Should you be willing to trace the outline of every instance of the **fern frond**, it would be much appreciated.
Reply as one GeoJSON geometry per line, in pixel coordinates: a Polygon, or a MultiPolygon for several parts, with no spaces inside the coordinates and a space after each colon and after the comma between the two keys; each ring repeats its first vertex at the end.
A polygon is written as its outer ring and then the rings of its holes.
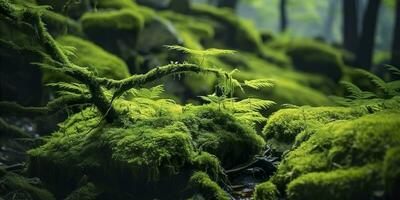
{"type": "Polygon", "coordinates": [[[176,45],[165,45],[165,47],[171,50],[173,50],[181,52],[188,54],[200,56],[216,56],[220,55],[233,54],[237,52],[233,50],[228,50],[222,49],[212,48],[204,50],[196,50],[187,48],[182,46],[176,45]]]}
{"type": "Polygon", "coordinates": [[[357,69],[356,71],[362,74],[367,77],[380,89],[386,92],[387,93],[389,92],[385,81],[376,75],[372,73],[362,69],[357,69]]]}
{"type": "Polygon", "coordinates": [[[299,109],[300,107],[300,106],[292,104],[282,104],[281,107],[284,108],[292,108],[299,109]]]}
{"type": "Polygon", "coordinates": [[[222,104],[226,102],[231,102],[235,100],[235,98],[228,98],[225,96],[218,96],[214,93],[215,94],[204,96],[198,96],[205,101],[209,102],[210,103],[222,104]]]}
{"type": "Polygon", "coordinates": [[[125,93],[124,97],[141,98],[156,99],[160,98],[160,95],[164,92],[164,88],[163,85],[159,85],[151,88],[144,88],[136,89],[134,88],[125,93]]]}
{"type": "Polygon", "coordinates": [[[337,96],[329,96],[330,99],[336,104],[341,106],[345,106],[347,107],[352,105],[353,100],[343,97],[337,96]]]}
{"type": "Polygon", "coordinates": [[[340,84],[344,86],[346,90],[350,93],[350,97],[354,98],[356,99],[361,97],[362,91],[359,87],[352,83],[347,81],[341,81],[340,84]]]}
{"type": "Polygon", "coordinates": [[[246,113],[237,113],[232,115],[239,120],[239,121],[249,123],[247,124],[251,124],[260,123],[266,121],[267,118],[263,117],[261,113],[257,112],[248,112],[246,113]]]}
{"type": "Polygon", "coordinates": [[[89,93],[89,91],[86,86],[87,85],[76,83],[70,83],[63,82],[59,82],[55,83],[49,83],[45,85],[56,89],[58,93],[58,94],[62,95],[75,94],[84,94],[89,93]]]}
{"type": "Polygon", "coordinates": [[[400,80],[395,80],[397,81],[392,81],[387,83],[387,86],[390,90],[391,91],[393,92],[395,96],[399,96],[400,94],[400,80]]]}
{"type": "Polygon", "coordinates": [[[244,81],[244,85],[251,88],[256,89],[265,88],[269,88],[274,86],[274,82],[272,80],[268,79],[256,79],[254,80],[244,81]]]}
{"type": "Polygon", "coordinates": [[[274,101],[260,99],[252,98],[248,98],[234,103],[233,105],[234,107],[233,109],[237,112],[259,111],[270,108],[272,106],[276,104],[274,101]]]}
{"type": "Polygon", "coordinates": [[[350,94],[348,97],[354,99],[368,99],[377,97],[377,95],[371,92],[367,91],[362,91],[359,87],[354,84],[350,82],[345,81],[341,81],[340,84],[342,84],[350,94]]]}
{"type": "Polygon", "coordinates": [[[73,57],[77,55],[75,53],[77,49],[75,47],[71,46],[67,46],[59,45],[62,50],[66,56],[70,57],[71,56],[73,57]]]}
{"type": "Polygon", "coordinates": [[[390,65],[384,65],[388,71],[389,70],[392,74],[396,75],[400,75],[400,69],[397,68],[397,67],[390,65]]]}

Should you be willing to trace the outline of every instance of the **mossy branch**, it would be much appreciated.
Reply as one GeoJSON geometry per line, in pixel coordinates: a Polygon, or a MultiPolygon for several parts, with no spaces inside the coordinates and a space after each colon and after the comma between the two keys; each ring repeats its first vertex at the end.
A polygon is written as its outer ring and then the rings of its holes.
{"type": "Polygon", "coordinates": [[[4,120],[0,118],[0,131],[4,133],[6,137],[17,138],[28,138],[32,137],[32,136],[22,130],[22,129],[8,123],[4,120]]]}
{"type": "MultiPolygon", "coordinates": [[[[219,77],[225,78],[229,79],[230,75],[220,70],[203,68],[197,65],[188,63],[176,64],[171,64],[153,69],[145,74],[135,75],[122,80],[113,80],[105,78],[100,78],[96,76],[91,72],[85,68],[75,65],[69,60],[67,56],[47,30],[41,18],[43,12],[43,8],[20,8],[11,4],[6,0],[0,0],[0,14],[9,19],[18,22],[24,22],[33,26],[36,30],[39,42],[49,56],[50,58],[51,64],[37,64],[45,68],[53,67],[54,69],[62,72],[81,82],[87,86],[91,95],[91,103],[95,105],[105,117],[108,122],[112,122],[120,117],[112,105],[112,100],[132,88],[142,86],[147,83],[157,80],[169,75],[191,72],[200,73],[200,72],[216,74],[219,77]],[[115,90],[113,97],[110,101],[105,95],[102,87],[115,90]]],[[[42,114],[51,113],[52,109],[47,107],[35,109],[31,108],[21,109],[14,109],[18,107],[7,106],[9,109],[13,108],[16,112],[31,111],[42,114]]]]}
{"type": "Polygon", "coordinates": [[[116,89],[115,96],[121,95],[129,89],[142,86],[153,81],[158,80],[164,77],[171,75],[190,72],[199,73],[212,73],[218,76],[228,76],[228,74],[220,70],[201,67],[197,65],[188,63],[183,63],[181,64],[170,64],[163,66],[155,68],[144,74],[134,75],[128,78],[121,80],[113,80],[105,78],[97,78],[98,83],[104,86],[109,89],[116,89]]]}
{"type": "Polygon", "coordinates": [[[4,101],[0,102],[0,115],[12,115],[28,117],[35,117],[40,116],[51,115],[69,107],[83,105],[91,103],[91,98],[83,96],[67,96],[65,97],[61,97],[49,102],[46,106],[40,107],[28,107],[22,106],[17,103],[13,102],[8,102],[4,101]]]}

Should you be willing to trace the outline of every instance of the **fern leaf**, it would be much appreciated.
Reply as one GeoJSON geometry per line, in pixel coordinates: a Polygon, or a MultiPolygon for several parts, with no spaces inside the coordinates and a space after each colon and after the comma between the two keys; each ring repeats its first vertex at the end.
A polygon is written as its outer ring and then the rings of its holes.
{"type": "Polygon", "coordinates": [[[351,106],[352,102],[352,100],[344,97],[336,96],[329,96],[330,99],[335,103],[342,106],[351,106]]]}
{"type": "Polygon", "coordinates": [[[273,87],[274,86],[274,82],[272,80],[268,79],[255,79],[257,80],[244,81],[244,85],[254,89],[267,88],[273,87]]]}
{"type": "Polygon", "coordinates": [[[293,104],[282,104],[281,107],[284,108],[296,108],[297,109],[301,107],[293,104]]]}
{"type": "Polygon", "coordinates": [[[372,73],[365,70],[359,69],[355,70],[362,74],[368,77],[377,87],[381,89],[387,93],[389,92],[385,81],[376,75],[372,73]]]}
{"type": "Polygon", "coordinates": [[[392,74],[396,75],[400,75],[400,69],[397,68],[397,67],[390,65],[385,65],[386,69],[389,70],[392,74]]]}
{"type": "Polygon", "coordinates": [[[254,98],[248,98],[234,103],[234,107],[233,109],[238,112],[248,112],[249,110],[254,111],[258,111],[262,110],[267,109],[276,104],[274,101],[258,99],[254,98]]]}
{"type": "Polygon", "coordinates": [[[215,56],[229,54],[233,54],[237,52],[233,50],[228,50],[222,49],[212,48],[204,50],[196,50],[187,48],[182,46],[176,45],[165,45],[165,47],[171,50],[179,51],[184,53],[193,55],[202,56],[215,56]]]}
{"type": "Polygon", "coordinates": [[[344,86],[346,90],[350,93],[349,97],[351,98],[358,99],[362,97],[362,95],[363,91],[357,86],[354,84],[350,82],[345,81],[341,81],[340,84],[344,86]]]}
{"type": "Polygon", "coordinates": [[[164,92],[164,88],[163,85],[159,85],[154,87],[147,89],[149,88],[134,89],[136,88],[134,88],[127,92],[125,92],[127,93],[123,96],[127,98],[128,96],[134,98],[141,98],[156,99],[160,98],[160,95],[164,92]]]}

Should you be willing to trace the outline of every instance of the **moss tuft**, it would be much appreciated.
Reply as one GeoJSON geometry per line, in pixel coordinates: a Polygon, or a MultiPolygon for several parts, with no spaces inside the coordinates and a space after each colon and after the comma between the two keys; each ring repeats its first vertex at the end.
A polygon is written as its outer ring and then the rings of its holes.
{"type": "Polygon", "coordinates": [[[341,169],[335,170],[328,172],[319,172],[309,173],[293,180],[288,186],[287,190],[288,200],[314,199],[318,199],[335,200],[340,199],[344,200],[365,199],[375,199],[382,190],[382,186],[379,180],[379,168],[375,165],[369,165],[357,168],[341,169]]]}
{"type": "Polygon", "coordinates": [[[37,181],[23,177],[17,174],[11,172],[7,172],[4,168],[0,168],[0,199],[15,199],[38,200],[55,200],[54,196],[48,191],[37,186],[37,181]]]}
{"type": "Polygon", "coordinates": [[[279,193],[275,185],[271,182],[267,181],[256,186],[254,194],[254,199],[257,200],[276,200],[278,199],[278,195],[279,193]]]}
{"type": "Polygon", "coordinates": [[[123,9],[121,10],[102,11],[96,12],[88,12],[83,15],[80,20],[82,24],[83,31],[87,34],[90,39],[104,48],[110,51],[119,55],[123,53],[120,49],[120,45],[123,45],[131,47],[135,47],[139,31],[143,28],[144,24],[144,19],[141,14],[130,9],[123,9]],[[113,40],[104,40],[104,38],[120,38],[117,40],[123,40],[123,43],[113,40]]]}
{"type": "Polygon", "coordinates": [[[214,7],[204,4],[194,4],[191,11],[194,15],[198,15],[208,17],[217,21],[227,26],[229,30],[233,31],[232,34],[232,38],[226,38],[227,41],[233,41],[235,42],[230,44],[233,45],[231,48],[238,48],[247,51],[258,53],[262,54],[261,46],[262,40],[261,42],[261,37],[254,26],[249,22],[239,18],[235,16],[232,10],[224,8],[218,8],[214,7]]]}
{"type": "Polygon", "coordinates": [[[337,120],[355,119],[367,113],[367,110],[360,108],[332,107],[302,107],[298,108],[284,109],[278,111],[269,117],[266,125],[263,130],[264,137],[269,145],[274,149],[280,152],[287,150],[295,143],[300,143],[307,139],[306,137],[310,137],[309,132],[302,132],[307,129],[312,129],[337,120]]]}
{"type": "MultiPolygon", "coordinates": [[[[383,161],[385,153],[388,148],[394,147],[400,145],[400,113],[393,110],[389,110],[363,116],[359,118],[346,120],[340,120],[322,125],[322,127],[315,130],[308,140],[301,143],[299,147],[289,152],[284,158],[278,167],[277,173],[273,176],[272,180],[282,192],[285,186],[298,177],[315,172],[327,172],[336,169],[345,169],[357,166],[364,166],[373,163],[379,163],[383,161]]],[[[340,193],[340,187],[337,192],[340,193]]]]}
{"type": "Polygon", "coordinates": [[[295,67],[300,70],[312,73],[318,73],[330,78],[336,81],[342,77],[342,73],[343,61],[342,62],[340,51],[336,50],[328,45],[314,41],[310,41],[306,42],[302,41],[303,42],[295,42],[289,46],[286,53],[290,56],[295,67]]]}
{"type": "Polygon", "coordinates": [[[183,117],[183,121],[189,129],[198,148],[214,155],[220,160],[223,166],[228,168],[245,162],[252,158],[252,156],[261,152],[265,144],[264,140],[248,125],[242,123],[237,120],[230,114],[213,106],[200,106],[198,107],[189,108],[183,117]]]}
{"type": "Polygon", "coordinates": [[[87,183],[71,193],[65,200],[96,200],[99,193],[98,189],[96,187],[93,183],[87,183]]]}
{"type": "Polygon", "coordinates": [[[396,148],[392,148],[387,151],[384,159],[383,174],[385,185],[385,186],[389,199],[399,199],[400,197],[400,193],[398,189],[398,187],[400,183],[400,167],[399,169],[400,163],[400,147],[394,147],[396,148]]]}
{"type": "MultiPolygon", "coordinates": [[[[126,78],[130,76],[128,68],[124,61],[117,57],[107,52],[98,46],[90,42],[80,38],[73,36],[68,35],[57,38],[57,42],[65,47],[74,47],[73,53],[75,54],[69,56],[69,57],[73,63],[79,66],[85,67],[96,74],[100,77],[104,77],[114,79],[121,79],[126,78]]],[[[69,80],[66,76],[59,73],[53,72],[46,72],[43,78],[44,82],[50,82],[64,80],[69,80]]]]}
{"type": "Polygon", "coordinates": [[[202,172],[195,172],[192,176],[189,181],[189,187],[199,192],[200,192],[205,199],[214,200],[227,200],[231,199],[227,193],[218,186],[218,184],[211,180],[209,176],[206,173],[202,172]]]}

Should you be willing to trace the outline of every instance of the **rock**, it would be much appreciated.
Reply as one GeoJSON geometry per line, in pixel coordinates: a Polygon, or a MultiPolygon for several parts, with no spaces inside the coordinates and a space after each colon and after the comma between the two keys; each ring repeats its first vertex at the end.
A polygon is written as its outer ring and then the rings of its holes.
{"type": "Polygon", "coordinates": [[[164,48],[163,45],[169,45],[178,44],[182,43],[182,39],[181,39],[172,23],[159,17],[155,17],[155,18],[146,24],[142,30],[139,33],[138,39],[136,47],[139,51],[148,52],[155,49],[158,50],[164,48]]]}

